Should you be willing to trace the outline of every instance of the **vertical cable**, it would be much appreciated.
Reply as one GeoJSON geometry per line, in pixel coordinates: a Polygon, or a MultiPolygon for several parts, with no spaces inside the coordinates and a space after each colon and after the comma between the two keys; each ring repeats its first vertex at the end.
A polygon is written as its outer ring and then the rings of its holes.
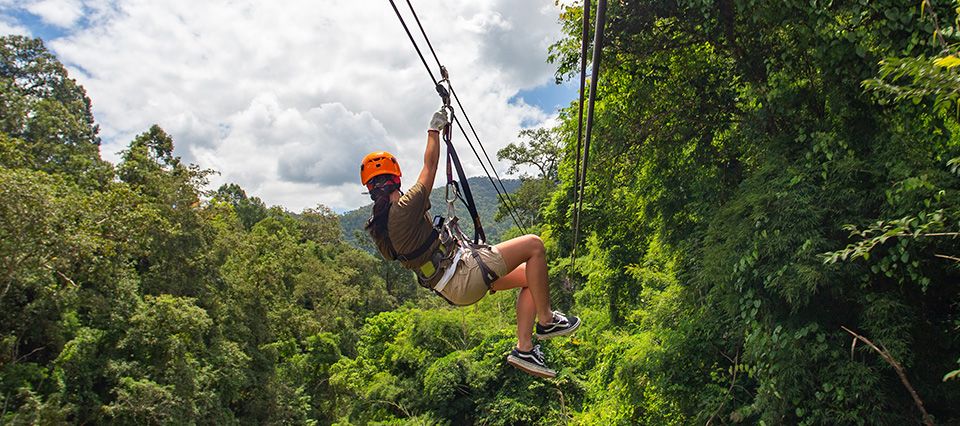
{"type": "Polygon", "coordinates": [[[574,252],[578,244],[579,236],[579,216],[582,209],[583,194],[585,190],[591,136],[594,111],[594,104],[600,72],[600,65],[603,40],[603,31],[605,24],[606,0],[599,0],[598,5],[595,31],[594,35],[592,67],[589,98],[588,103],[585,138],[583,154],[583,172],[580,177],[579,193],[576,201],[577,205],[575,209],[575,219],[576,227],[574,230],[574,252]]]}
{"type": "MultiPolygon", "coordinates": [[[[589,45],[590,9],[591,0],[584,0],[582,24],[581,51],[580,77],[579,84],[578,119],[578,126],[575,165],[574,196],[574,205],[576,206],[576,198],[579,194],[579,184],[581,172],[581,159],[583,120],[583,110],[585,87],[586,69],[588,45],[589,45]]],[[[573,268],[576,256],[579,221],[579,213],[575,210],[573,227],[575,230],[572,244],[573,246],[571,254],[571,268],[573,268]]]]}

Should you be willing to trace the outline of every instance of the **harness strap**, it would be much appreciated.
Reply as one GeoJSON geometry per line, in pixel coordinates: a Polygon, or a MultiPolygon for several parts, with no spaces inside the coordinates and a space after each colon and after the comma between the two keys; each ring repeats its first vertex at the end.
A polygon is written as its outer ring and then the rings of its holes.
{"type": "Polygon", "coordinates": [[[385,241],[392,257],[396,260],[404,262],[413,260],[425,254],[432,246],[435,241],[439,238],[439,232],[434,228],[427,239],[414,251],[406,254],[398,254],[395,249],[388,232],[384,235],[385,241]]]}
{"type": "Polygon", "coordinates": [[[476,261],[481,271],[484,282],[489,290],[492,284],[492,283],[496,281],[499,277],[495,272],[490,269],[482,259],[480,255],[477,247],[471,247],[471,254],[476,261]]]}
{"type": "MultiPolygon", "coordinates": [[[[432,229],[431,233],[425,241],[416,249],[412,252],[403,254],[397,252],[393,243],[389,236],[389,231],[385,232],[383,236],[385,242],[388,250],[393,260],[398,260],[404,262],[413,260],[425,254],[439,237],[439,233],[436,229],[432,229]]],[[[372,222],[373,218],[368,219],[368,226],[372,222]]],[[[389,208],[386,213],[389,215],[389,208]]]]}
{"type": "Polygon", "coordinates": [[[486,241],[486,238],[468,181],[463,170],[462,166],[455,149],[451,141],[451,133],[452,125],[448,125],[443,133],[443,138],[447,148],[447,172],[448,184],[455,181],[452,180],[451,162],[456,169],[465,200],[465,204],[473,222],[474,230],[474,244],[478,244],[482,241],[486,241]]]}
{"type": "MultiPolygon", "coordinates": [[[[449,77],[446,68],[441,65],[441,76],[444,78],[436,84],[436,89],[443,101],[444,105],[450,112],[450,118],[449,122],[442,131],[442,137],[447,148],[446,167],[447,186],[458,184],[453,178],[451,167],[451,163],[455,167],[463,192],[463,200],[465,204],[473,222],[474,230],[474,236],[473,243],[478,244],[487,240],[481,223],[479,214],[466,176],[463,170],[462,166],[452,142],[452,124],[455,120],[454,114],[454,110],[450,105],[450,100],[449,91],[441,84],[445,82],[449,85],[449,77]]],[[[459,187],[456,192],[459,194],[459,187]]]]}
{"type": "MultiPolygon", "coordinates": [[[[491,287],[493,282],[500,278],[496,273],[489,268],[480,255],[480,250],[486,248],[486,245],[475,245],[464,239],[457,239],[456,241],[459,246],[455,252],[469,252],[476,262],[480,270],[482,278],[486,287],[492,294],[494,291],[491,287]]],[[[446,258],[444,264],[437,272],[442,271],[447,274],[451,273],[450,268],[456,268],[459,258],[459,254],[451,258],[446,258]]],[[[455,306],[459,306],[442,294],[443,289],[449,281],[445,281],[441,277],[441,282],[430,289],[450,304],[455,306]]],[[[432,265],[429,261],[426,265],[432,265]]]]}
{"type": "Polygon", "coordinates": [[[441,242],[428,261],[415,270],[414,271],[421,286],[427,287],[426,283],[435,276],[436,273],[443,271],[450,266],[451,251],[441,242]]]}

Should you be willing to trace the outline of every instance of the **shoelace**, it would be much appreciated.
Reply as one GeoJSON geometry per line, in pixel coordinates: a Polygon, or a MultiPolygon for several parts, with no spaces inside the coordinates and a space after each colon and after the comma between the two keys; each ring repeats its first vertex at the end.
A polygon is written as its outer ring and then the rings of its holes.
{"type": "Polygon", "coordinates": [[[531,351],[534,355],[540,362],[542,364],[545,362],[545,358],[543,353],[540,348],[539,344],[533,347],[532,351],[531,351]]]}
{"type": "Polygon", "coordinates": [[[567,318],[566,318],[564,314],[558,311],[553,311],[553,323],[555,324],[559,324],[569,322],[567,318]]]}

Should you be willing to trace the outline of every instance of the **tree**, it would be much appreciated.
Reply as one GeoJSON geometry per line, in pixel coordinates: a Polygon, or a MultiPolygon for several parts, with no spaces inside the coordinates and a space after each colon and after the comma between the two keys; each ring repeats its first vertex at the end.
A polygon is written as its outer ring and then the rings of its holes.
{"type": "Polygon", "coordinates": [[[507,172],[511,174],[517,173],[524,166],[533,168],[537,173],[533,175],[521,173],[521,185],[511,198],[513,202],[510,206],[501,202],[495,216],[495,220],[499,221],[510,215],[510,210],[515,210],[525,224],[534,224],[539,222],[541,208],[558,182],[558,164],[561,157],[560,141],[556,129],[539,128],[521,130],[518,137],[527,139],[516,143],[511,143],[498,151],[497,155],[500,160],[509,160],[511,165],[507,172]]]}
{"type": "Polygon", "coordinates": [[[200,188],[204,186],[211,171],[201,169],[195,165],[185,165],[173,153],[174,146],[172,138],[158,126],[154,124],[148,131],[138,135],[122,153],[122,162],[116,167],[119,178],[144,197],[157,212],[160,220],[159,226],[152,228],[148,246],[138,259],[138,270],[142,274],[145,293],[150,294],[168,293],[185,296],[202,296],[206,288],[204,281],[214,279],[206,272],[205,255],[211,232],[200,216],[200,188]]]}
{"type": "Polygon", "coordinates": [[[110,165],[99,158],[100,138],[91,110],[91,102],[82,87],[68,77],[66,69],[45,47],[40,39],[32,39],[21,36],[11,35],[0,37],[0,133],[5,134],[4,151],[16,150],[19,154],[12,158],[8,155],[0,156],[5,167],[24,167],[73,176],[83,186],[98,187],[104,185],[110,176],[110,165]]]}
{"type": "MultiPolygon", "coordinates": [[[[851,360],[849,336],[839,327],[846,326],[883,343],[890,355],[901,362],[931,413],[942,419],[960,417],[948,401],[959,391],[940,381],[944,372],[954,369],[958,342],[944,324],[956,324],[957,316],[948,306],[958,300],[955,266],[933,253],[949,254],[956,242],[948,239],[905,247],[890,239],[867,263],[823,265],[819,254],[850,244],[848,223],[865,230],[879,218],[907,218],[951,208],[960,182],[944,171],[944,163],[957,155],[956,119],[921,96],[918,105],[879,103],[860,83],[877,75],[877,61],[889,57],[931,57],[942,49],[933,43],[934,26],[922,21],[917,1],[818,3],[733,1],[611,2],[593,127],[598,143],[592,145],[581,224],[586,252],[576,264],[580,276],[579,307],[602,312],[586,319],[603,325],[605,337],[585,335],[586,353],[626,353],[618,363],[588,363],[590,401],[581,413],[586,422],[717,423],[726,421],[775,423],[916,422],[921,416],[891,369],[873,353],[856,351],[851,360]]],[[[575,141],[568,138],[560,170],[561,184],[544,213],[546,232],[567,253],[575,141]]],[[[567,7],[562,18],[567,36],[551,49],[561,78],[578,71],[581,11],[567,7]]],[[[576,110],[560,114],[565,135],[576,129],[576,110]]],[[[927,82],[933,90],[950,91],[935,81],[952,76],[943,72],[927,82]]]]}
{"type": "Polygon", "coordinates": [[[536,175],[521,174],[522,179],[544,179],[556,182],[558,178],[557,169],[561,154],[560,142],[556,129],[543,128],[521,130],[517,136],[522,139],[527,138],[517,143],[511,143],[497,152],[498,159],[511,161],[511,165],[507,172],[509,174],[517,173],[522,166],[532,167],[537,171],[536,175]]]}
{"type": "MultiPolygon", "coordinates": [[[[895,184],[888,192],[889,203],[897,205],[906,216],[893,219],[881,219],[862,228],[853,223],[845,226],[854,241],[845,248],[823,254],[825,263],[861,260],[867,263],[873,255],[871,270],[896,280],[902,285],[918,284],[925,293],[933,281],[926,272],[931,266],[944,261],[960,262],[956,255],[957,247],[946,239],[958,236],[956,224],[960,222],[960,213],[949,189],[956,185],[955,178],[939,170],[935,173],[911,176],[895,184]]],[[[939,114],[957,116],[960,109],[960,61],[958,55],[960,43],[947,43],[940,25],[937,11],[929,0],[920,0],[921,15],[933,28],[934,44],[943,50],[930,59],[922,55],[917,57],[888,57],[880,62],[878,76],[863,81],[863,86],[876,94],[880,103],[910,101],[917,105],[927,100],[939,114]]],[[[945,162],[953,175],[957,175],[960,168],[960,157],[954,157],[945,162]]],[[[960,376],[960,370],[953,370],[944,375],[944,381],[960,376]]]]}
{"type": "Polygon", "coordinates": [[[317,207],[313,208],[304,209],[298,217],[298,222],[304,239],[326,245],[338,243],[342,241],[342,232],[338,215],[330,208],[319,204],[317,207]]]}
{"type": "Polygon", "coordinates": [[[221,185],[213,195],[214,199],[226,202],[233,206],[245,229],[250,230],[254,225],[267,216],[267,206],[257,197],[248,198],[246,192],[238,185],[234,183],[221,185]]]}
{"type": "Polygon", "coordinates": [[[398,306],[380,273],[382,262],[342,242],[337,215],[322,205],[296,216],[279,207],[266,208],[258,198],[250,198],[236,185],[223,186],[208,203],[200,199],[209,172],[184,163],[174,154],[174,140],[157,125],[134,138],[116,168],[86,169],[77,165],[103,164],[96,149],[95,128],[83,90],[67,78],[62,65],[36,41],[4,37],[0,108],[0,259],[0,423],[8,424],[123,424],[330,423],[338,419],[340,395],[329,385],[329,368],[344,354],[355,354],[358,330],[365,318],[398,306]]]}

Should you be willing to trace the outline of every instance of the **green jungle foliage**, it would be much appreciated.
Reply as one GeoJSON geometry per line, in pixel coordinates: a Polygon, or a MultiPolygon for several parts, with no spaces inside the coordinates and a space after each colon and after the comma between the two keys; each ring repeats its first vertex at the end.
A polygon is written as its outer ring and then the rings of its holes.
{"type": "MultiPolygon", "coordinates": [[[[471,307],[453,309],[415,285],[410,274],[346,242],[339,216],[322,205],[296,214],[266,205],[232,184],[204,194],[207,172],[174,157],[172,139],[155,125],[133,140],[115,167],[99,159],[97,132],[87,96],[39,41],[11,36],[0,39],[0,393],[0,423],[211,424],[767,424],[900,424],[960,422],[960,243],[960,191],[956,3],[907,0],[820,2],[733,0],[611,1],[577,258],[571,263],[577,105],[562,110],[558,128],[530,132],[498,155],[515,165],[533,166],[534,176],[523,175],[516,193],[523,214],[548,244],[554,304],[586,321],[576,336],[542,343],[557,379],[536,379],[503,364],[515,340],[513,292],[499,292],[471,307]],[[855,340],[842,326],[870,341],[855,340]]],[[[566,36],[549,50],[559,80],[576,78],[582,8],[565,6],[561,18],[566,36]]]]}
{"type": "MultiPolygon", "coordinates": [[[[957,268],[960,186],[954,159],[960,155],[956,108],[946,108],[957,88],[957,71],[928,63],[945,48],[933,34],[955,40],[954,2],[886,1],[679,1],[611,1],[582,223],[587,235],[584,255],[575,263],[576,305],[588,324],[579,358],[584,365],[585,403],[573,418],[578,422],[619,424],[722,423],[805,424],[912,424],[924,417],[892,366],[866,344],[854,345],[844,326],[874,342],[899,364],[934,422],[960,422],[960,382],[944,380],[960,358],[960,291],[957,268]],[[879,72],[877,63],[893,68],[902,57],[919,59],[924,68],[879,72]],[[892,91],[861,82],[879,77],[892,91]]],[[[558,255],[570,252],[576,109],[566,110],[561,129],[568,151],[560,168],[561,184],[545,213],[545,232],[558,255]]],[[[562,18],[568,36],[550,50],[561,80],[578,70],[581,9],[569,7],[562,18]]]]}

